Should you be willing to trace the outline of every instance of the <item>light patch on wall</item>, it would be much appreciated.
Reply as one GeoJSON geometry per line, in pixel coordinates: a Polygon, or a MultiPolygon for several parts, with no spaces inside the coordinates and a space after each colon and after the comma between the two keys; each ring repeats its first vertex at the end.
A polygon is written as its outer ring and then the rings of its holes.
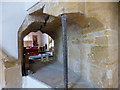
{"type": "Polygon", "coordinates": [[[107,78],[110,79],[112,78],[112,70],[108,70],[107,73],[107,78]]]}

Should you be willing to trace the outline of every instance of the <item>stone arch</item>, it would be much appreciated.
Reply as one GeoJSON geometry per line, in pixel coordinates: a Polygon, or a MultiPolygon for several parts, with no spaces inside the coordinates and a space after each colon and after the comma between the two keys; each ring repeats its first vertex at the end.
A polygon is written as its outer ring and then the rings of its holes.
{"type": "Polygon", "coordinates": [[[40,31],[43,33],[45,33],[52,37],[50,33],[46,31],[41,30],[46,24],[46,18],[49,16],[47,15],[36,16],[32,15],[30,15],[26,16],[26,17],[18,32],[18,60],[21,61],[21,65],[23,62],[23,38],[28,34],[31,32],[35,32],[40,31]]]}
{"type": "MultiPolygon", "coordinates": [[[[114,8],[118,5],[111,5],[114,3],[108,4],[110,3],[105,4],[101,3],[86,3],[87,8],[85,7],[84,2],[82,4],[81,2],[79,3],[74,4],[74,6],[70,5],[73,3],[65,3],[67,4],[60,3],[62,4],[57,3],[56,5],[49,5],[53,3],[46,3],[49,4],[47,5],[44,3],[43,5],[39,3],[41,6],[40,8],[39,5],[34,6],[37,7],[35,10],[34,7],[30,10],[29,15],[27,16],[19,30],[18,35],[18,39],[19,45],[18,43],[19,55],[19,59],[21,62],[21,58],[22,59],[20,55],[22,55],[22,48],[19,47],[22,46],[23,43],[22,42],[23,37],[28,33],[33,30],[33,31],[40,30],[43,32],[46,32],[53,37],[54,37],[55,34],[53,34],[55,29],[62,24],[60,24],[60,23],[56,25],[55,23],[60,21],[60,19],[59,15],[62,14],[67,13],[68,17],[71,15],[70,21],[69,22],[73,21],[78,24],[82,27],[86,26],[84,25],[86,24],[80,23],[82,18],[77,18],[75,19],[74,15],[80,15],[80,11],[84,13],[84,11],[87,11],[87,16],[89,16],[90,17],[86,19],[90,22],[90,28],[86,28],[86,29],[80,32],[83,34],[88,33],[100,30],[102,30],[106,31],[106,35],[111,35],[115,36],[117,34],[110,33],[113,32],[116,32],[117,30],[115,26],[117,25],[114,21],[114,16],[118,15],[113,11],[116,10],[118,10],[114,8]],[[54,15],[49,17],[52,19],[48,19],[47,23],[44,27],[45,22],[45,18],[46,19],[48,15],[44,14],[43,13],[43,6],[45,6],[45,8],[44,13],[48,13],[50,15],[54,15]],[[77,12],[74,14],[70,14],[72,12],[77,12]],[[103,15],[102,15],[104,11],[106,13],[103,15]],[[40,20],[40,17],[42,17],[42,20],[40,20]],[[111,20],[113,20],[113,23],[111,23],[111,20]],[[32,27],[34,27],[34,29],[31,30],[32,27]],[[111,14],[110,12],[114,12],[114,13],[111,14]],[[35,28],[35,26],[40,26],[38,27],[35,28]],[[110,27],[110,30],[107,30],[107,28],[109,29],[110,27]],[[103,27],[103,26],[107,26],[108,27],[103,27]],[[108,14],[108,16],[106,15],[105,14],[108,14]],[[113,17],[111,16],[114,15],[113,17]],[[57,17],[52,17],[55,16],[57,17]],[[102,27],[104,28],[99,28],[102,27]],[[111,31],[111,32],[110,32],[107,31],[111,31]],[[48,29],[49,27],[49,31],[48,29]],[[95,8],[96,7],[98,8],[95,8]],[[109,8],[110,7],[112,8],[109,8]],[[69,16],[68,14],[69,13],[69,16]],[[111,17],[108,17],[109,16],[111,17]],[[79,22],[76,22],[77,21],[79,22]],[[54,26],[56,27],[53,27],[54,26]],[[98,27],[99,26],[101,27],[98,27]]],[[[108,67],[111,68],[113,77],[111,79],[107,79],[107,77],[104,77],[106,75],[100,71],[100,74],[97,73],[99,72],[97,70],[101,70],[100,69],[93,69],[95,68],[91,67],[90,66],[91,72],[90,71],[91,79],[89,79],[99,87],[117,87],[117,76],[116,72],[117,70],[116,68],[118,65],[110,63],[112,64],[108,67]],[[112,68],[113,64],[115,68],[115,70],[112,69],[113,67],[112,68]],[[105,80],[109,81],[108,83],[104,82],[105,80]],[[104,81],[101,78],[98,77],[103,77],[104,81]],[[114,80],[116,82],[114,82],[110,80],[114,80]],[[94,72],[95,70],[97,71],[97,72],[94,72]],[[99,80],[99,81],[96,81],[97,80],[99,80]],[[98,75],[102,75],[100,76],[98,75]],[[95,80],[94,82],[94,78],[95,80]],[[102,80],[101,82],[100,80],[102,80]],[[99,84],[100,83],[102,84],[99,84]],[[103,85],[105,86],[102,86],[103,85]]],[[[96,50],[97,52],[97,47],[95,47],[92,49],[93,51],[94,54],[96,50]]],[[[106,69],[106,74],[109,74],[109,69],[107,69],[105,67],[104,71],[106,69]]],[[[112,61],[109,61],[113,58],[110,57],[110,59],[107,63],[106,65],[107,65],[112,61]]],[[[105,62],[104,64],[100,64],[102,65],[101,67],[98,67],[103,69],[103,66],[105,66],[105,62]]],[[[103,41],[107,39],[104,38],[101,38],[101,40],[103,39],[103,41]]],[[[97,44],[102,45],[102,43],[100,42],[97,44]]],[[[113,41],[115,41],[115,40],[112,36],[113,41]]],[[[111,38],[107,38],[108,40],[110,39],[111,41],[111,38]]],[[[110,53],[112,57],[113,54],[110,53]]],[[[93,64],[96,65],[98,66],[98,64],[93,64]]],[[[115,62],[116,64],[116,60],[117,60],[116,58],[115,62]]],[[[87,75],[86,73],[83,75],[87,75]]],[[[83,38],[86,37],[85,35],[83,38]]],[[[84,16],[85,15],[81,16],[84,17],[84,16]]],[[[99,37],[98,41],[100,39],[99,37]]],[[[98,49],[100,49],[99,46],[98,49]]],[[[115,51],[114,54],[116,53],[117,54],[115,51]]],[[[112,45],[114,45],[113,43],[112,45]]],[[[108,44],[107,45],[108,47],[108,44]]],[[[91,54],[92,56],[92,53],[91,54]]],[[[96,60],[97,62],[97,59],[96,60]]]]}
{"type": "Polygon", "coordinates": [[[78,24],[82,27],[86,26],[85,16],[83,15],[85,11],[85,3],[83,2],[84,3],[76,2],[72,3],[60,2],[54,3],[50,1],[51,2],[46,3],[43,1],[42,1],[38,3],[34,6],[27,10],[28,11],[28,15],[27,15],[18,32],[18,57],[21,62],[22,60],[22,53],[23,49],[21,47],[23,46],[23,42],[22,41],[24,36],[30,32],[32,31],[35,32],[39,30],[44,33],[46,33],[54,39],[55,35],[55,31],[60,25],[61,27],[61,19],[60,15],[66,13],[68,17],[67,21],[69,22],[73,22],[78,24]],[[75,7],[73,8],[71,8],[71,7],[72,4],[72,7],[75,7]],[[79,20],[78,21],[78,22],[75,21],[79,20]],[[63,8],[60,8],[61,7],[63,8]]]}
{"type": "MultiPolygon", "coordinates": [[[[28,34],[31,32],[42,31],[40,32],[45,33],[52,37],[53,39],[53,41],[56,37],[55,35],[57,31],[55,31],[59,29],[56,29],[62,26],[61,23],[61,18],[60,16],[56,17],[45,14],[43,14],[39,16],[35,15],[27,15],[25,19],[18,32],[18,56],[19,62],[20,60],[22,65],[23,61],[23,38],[28,34]]],[[[67,14],[67,22],[69,23],[73,22],[71,23],[75,23],[77,24],[81,27],[85,27],[86,26],[86,22],[85,19],[86,19],[84,15],[79,13],[71,13],[67,14]],[[81,20],[79,21],[77,23],[77,20],[81,20]]]]}
{"type": "MultiPolygon", "coordinates": [[[[90,32],[92,32],[92,30],[96,30],[98,26],[101,27],[103,27],[103,24],[95,17],[96,18],[90,17],[88,17],[84,14],[86,13],[79,12],[84,8],[80,7],[82,8],[77,11],[73,12],[75,10],[69,11],[71,12],[66,12],[67,11],[67,8],[65,12],[64,12],[61,10],[62,11],[58,16],[58,12],[57,11],[57,15],[54,15],[53,13],[50,15],[49,11],[48,14],[44,14],[46,13],[49,8],[46,10],[43,7],[42,10],[44,10],[40,12],[39,9],[35,11],[31,14],[27,15],[24,21],[19,30],[18,35],[18,53],[19,59],[22,63],[23,59],[23,37],[29,33],[31,32],[35,32],[40,30],[41,32],[46,33],[54,39],[56,38],[56,33],[59,27],[60,28],[62,26],[61,23],[61,19],[60,15],[62,14],[66,14],[67,16],[67,24],[68,22],[70,26],[71,22],[73,24],[77,24],[80,28],[84,28],[84,29],[81,33],[89,32],[89,31],[85,29],[90,29],[90,32]],[[43,11],[45,10],[45,13],[43,11]],[[96,26],[95,28],[93,27],[96,26]],[[90,22],[90,26],[89,24],[90,22]],[[53,15],[55,16],[52,16],[53,15]]],[[[68,8],[70,6],[66,7],[68,8]]],[[[59,50],[58,48],[57,50],[59,50]]],[[[60,56],[59,54],[58,56],[60,56]]]]}

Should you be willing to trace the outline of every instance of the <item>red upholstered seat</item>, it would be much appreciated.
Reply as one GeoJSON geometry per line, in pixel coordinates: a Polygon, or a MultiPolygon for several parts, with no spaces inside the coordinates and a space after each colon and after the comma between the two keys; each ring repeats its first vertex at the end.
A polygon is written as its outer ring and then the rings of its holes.
{"type": "Polygon", "coordinates": [[[26,47],[26,49],[28,56],[38,55],[39,54],[38,51],[38,46],[35,46],[31,47],[26,47]]]}

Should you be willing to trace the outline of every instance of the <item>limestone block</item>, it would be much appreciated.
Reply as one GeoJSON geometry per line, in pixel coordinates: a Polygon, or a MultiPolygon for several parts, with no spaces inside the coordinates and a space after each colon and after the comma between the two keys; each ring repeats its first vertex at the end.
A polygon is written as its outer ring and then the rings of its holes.
{"type": "Polygon", "coordinates": [[[105,88],[106,87],[107,88],[109,84],[107,83],[109,83],[109,79],[107,79],[107,73],[106,75],[107,70],[100,68],[96,66],[91,66],[90,69],[90,78],[92,82],[93,80],[93,84],[94,83],[96,87],[101,88],[105,88]],[[93,75],[93,73],[94,73],[94,74],[93,75]]]}
{"type": "Polygon", "coordinates": [[[115,63],[117,63],[118,57],[118,53],[117,55],[118,51],[118,50],[113,47],[115,46],[93,46],[91,49],[91,51],[89,55],[89,58],[88,59],[90,63],[98,65],[104,65],[102,66],[107,65],[111,65],[115,63]]]}
{"type": "Polygon", "coordinates": [[[116,67],[113,72],[113,87],[116,87],[117,88],[119,83],[119,79],[118,70],[118,65],[117,63],[116,67]]]}
{"type": "Polygon", "coordinates": [[[95,40],[95,44],[98,45],[108,45],[109,39],[109,37],[108,36],[104,36],[102,37],[96,37],[95,40]]]}
{"type": "MultiPolygon", "coordinates": [[[[82,72],[82,76],[93,83],[98,87],[102,87],[106,88],[111,87],[117,87],[117,72],[118,48],[117,44],[118,42],[117,32],[113,32],[113,31],[117,31],[118,26],[117,17],[118,17],[117,4],[115,3],[111,3],[105,2],[107,3],[97,2],[99,3],[91,2],[74,2],[70,2],[64,3],[66,2],[60,2],[57,0],[58,2],[55,2],[50,0],[50,2],[46,3],[41,2],[42,6],[36,8],[37,9],[31,9],[31,13],[33,13],[40,16],[42,11],[41,8],[44,4],[43,13],[44,14],[52,15],[48,21],[45,28],[44,26],[42,29],[44,31],[48,31],[52,33],[55,40],[55,48],[56,60],[58,60],[63,63],[62,49],[63,51],[62,45],[61,20],[60,15],[63,14],[67,14],[68,38],[68,50],[69,68],[75,72],[80,74],[80,72],[82,72]],[[87,23],[87,26],[84,24],[87,23]],[[39,14],[36,13],[38,12],[39,14]],[[56,17],[51,17],[54,16],[56,17]]],[[[44,19],[40,20],[36,20],[37,18],[36,17],[31,20],[32,19],[26,19],[31,22],[25,22],[23,26],[22,31],[21,29],[22,33],[27,27],[29,29],[27,30],[34,29],[38,29],[38,27],[34,28],[33,27],[42,25],[38,22],[44,22],[44,19]],[[32,24],[30,23],[36,22],[39,24],[32,24]],[[31,24],[32,26],[29,26],[31,24]],[[28,25],[26,26],[24,26],[24,25],[28,25]]]]}
{"type": "Polygon", "coordinates": [[[106,29],[104,30],[95,32],[88,34],[91,35],[95,38],[95,44],[98,45],[108,45],[106,44],[111,45],[117,45],[118,43],[118,36],[117,31],[115,31],[110,29],[106,29]]]}
{"type": "MultiPolygon", "coordinates": [[[[2,86],[0,87],[5,88],[21,88],[22,86],[22,78],[21,69],[21,65],[16,63],[17,64],[12,63],[14,64],[11,63],[7,64],[9,63],[5,64],[5,65],[4,67],[3,65],[1,69],[3,70],[0,70],[1,71],[0,76],[2,77],[1,80],[2,78],[1,83],[2,86]]],[[[3,62],[2,64],[4,64],[3,62]]]]}
{"type": "MultiPolygon", "coordinates": [[[[58,18],[50,16],[48,21],[47,22],[46,26],[44,26],[41,30],[41,31],[46,33],[51,32],[53,33],[56,29],[57,30],[58,27],[61,26],[61,18],[58,18]]],[[[49,36],[54,36],[52,34],[49,36]]]]}
{"type": "Polygon", "coordinates": [[[104,26],[102,27],[109,28],[113,28],[111,29],[117,30],[118,24],[117,19],[118,21],[118,3],[104,2],[86,2],[86,11],[87,9],[86,13],[88,17],[92,17],[96,18],[99,22],[102,22],[100,23],[104,26]]]}
{"type": "Polygon", "coordinates": [[[78,46],[75,45],[69,46],[68,50],[69,48],[69,53],[68,51],[69,54],[70,59],[69,57],[70,61],[72,59],[79,61],[79,57],[80,51],[77,49],[79,49],[78,46]]]}
{"type": "Polygon", "coordinates": [[[67,26],[67,30],[68,28],[67,32],[68,36],[72,38],[71,39],[75,40],[73,39],[80,39],[78,37],[80,36],[79,32],[83,29],[78,25],[80,24],[77,24],[73,22],[74,23],[68,23],[67,26]]]}
{"type": "Polygon", "coordinates": [[[109,38],[109,44],[113,45],[117,45],[115,46],[118,47],[118,40],[119,42],[118,38],[118,34],[116,33],[117,34],[112,33],[112,34],[109,38]]]}
{"type": "Polygon", "coordinates": [[[72,44],[80,44],[82,42],[78,39],[74,40],[72,40],[72,44]]]}
{"type": "Polygon", "coordinates": [[[103,23],[98,20],[99,19],[93,16],[91,17],[87,17],[86,15],[86,19],[88,20],[86,20],[88,24],[88,30],[89,28],[92,32],[104,30],[105,27],[104,27],[103,23]]]}
{"type": "Polygon", "coordinates": [[[0,62],[0,90],[4,87],[5,87],[5,76],[4,69],[4,65],[1,59],[0,62]]]}
{"type": "Polygon", "coordinates": [[[22,77],[21,70],[21,66],[20,62],[15,59],[15,58],[8,56],[4,51],[3,52],[1,48],[0,52],[2,52],[1,56],[0,65],[0,88],[21,88],[22,86],[22,77]]]}
{"type": "Polygon", "coordinates": [[[39,2],[37,3],[32,7],[27,10],[28,14],[33,15],[39,15],[43,14],[43,8],[46,3],[47,2],[39,2]]]}
{"type": "MultiPolygon", "coordinates": [[[[118,62],[118,46],[116,46],[112,45],[114,46],[109,46],[109,64],[119,63],[118,62]]],[[[117,64],[116,67],[118,66],[117,64]]]]}
{"type": "Polygon", "coordinates": [[[81,34],[85,34],[92,33],[92,31],[87,29],[88,30],[83,30],[79,33],[81,34]]]}
{"type": "MultiPolygon", "coordinates": [[[[89,72],[90,74],[90,64],[87,60],[87,56],[85,55],[84,54],[85,58],[84,56],[83,60],[79,60],[81,61],[80,64],[81,76],[87,80],[90,81],[89,74],[90,76],[89,72]]],[[[82,55],[81,52],[80,54],[82,55]]],[[[86,53],[87,55],[87,52],[86,53]]]]}
{"type": "Polygon", "coordinates": [[[6,86],[4,87],[9,88],[22,88],[22,80],[21,67],[20,65],[16,65],[12,67],[10,67],[5,69],[5,78],[6,86]]]}
{"type": "Polygon", "coordinates": [[[73,23],[78,24],[80,28],[84,28],[88,26],[88,22],[86,16],[82,14],[78,13],[73,13],[75,12],[66,14],[67,16],[67,23],[71,23],[72,24],[73,23]]]}
{"type": "Polygon", "coordinates": [[[90,62],[94,63],[95,64],[105,63],[109,62],[109,57],[108,59],[109,55],[108,52],[109,54],[108,50],[108,46],[93,46],[91,49],[91,53],[89,54],[89,58],[90,62]]]}
{"type": "Polygon", "coordinates": [[[86,35],[80,35],[80,37],[78,37],[84,39],[85,37],[85,39],[88,38],[92,37],[92,35],[88,34],[84,34],[86,35]]]}
{"type": "Polygon", "coordinates": [[[27,32],[27,35],[30,31],[30,30],[34,31],[39,29],[42,24],[43,26],[43,24],[45,21],[45,16],[44,15],[38,16],[33,16],[35,15],[31,16],[33,15],[27,15],[21,26],[19,30],[19,34],[22,33],[23,33],[22,36],[23,38],[26,34],[27,32]]]}
{"type": "Polygon", "coordinates": [[[87,44],[85,43],[90,44],[94,43],[94,39],[92,38],[90,39],[83,39],[81,43],[87,44]]]}
{"type": "Polygon", "coordinates": [[[107,30],[103,33],[106,35],[112,35],[114,32],[111,30],[107,30]]]}
{"type": "Polygon", "coordinates": [[[62,14],[69,13],[80,13],[84,14],[85,10],[85,3],[83,2],[50,2],[46,4],[43,10],[43,13],[46,13],[53,16],[58,16],[62,14]]]}
{"type": "Polygon", "coordinates": [[[95,85],[96,86],[99,88],[116,88],[117,87],[118,83],[117,81],[118,75],[118,74],[114,72],[118,72],[116,70],[116,68],[115,66],[117,65],[112,66],[114,67],[108,66],[110,68],[106,68],[100,67],[97,65],[90,65],[90,78],[91,80],[95,85]],[[117,85],[115,85],[116,83],[117,85]]]}
{"type": "Polygon", "coordinates": [[[80,46],[80,60],[86,60],[86,55],[89,47],[84,46],[80,46]]]}

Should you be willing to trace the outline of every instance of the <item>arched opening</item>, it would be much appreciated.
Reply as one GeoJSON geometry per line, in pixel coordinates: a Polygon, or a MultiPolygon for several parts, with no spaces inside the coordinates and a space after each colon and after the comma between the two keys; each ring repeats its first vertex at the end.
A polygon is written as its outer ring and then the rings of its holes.
{"type": "MultiPolygon", "coordinates": [[[[24,45],[23,41],[24,37],[31,32],[41,31],[48,34],[54,39],[55,45],[55,50],[54,56],[55,54],[55,60],[56,62],[49,65],[47,64],[45,68],[44,69],[45,64],[41,66],[44,66],[39,68],[41,68],[41,69],[37,71],[40,71],[34,74],[31,74],[29,75],[40,81],[43,81],[49,85],[53,87],[55,87],[59,88],[64,87],[65,83],[65,77],[67,76],[65,71],[66,67],[62,67],[64,66],[63,62],[66,60],[62,58],[65,57],[62,55],[68,54],[68,72],[69,76],[68,79],[69,79],[68,83],[70,86],[71,87],[80,87],[81,82],[85,82],[83,83],[87,86],[85,87],[91,87],[91,85],[89,85],[89,83],[82,79],[79,72],[81,71],[80,65],[77,63],[81,63],[78,61],[82,61],[79,58],[79,49],[78,47],[80,44],[78,39],[76,39],[80,37],[79,33],[81,30],[80,26],[85,26],[83,22],[84,22],[85,17],[83,15],[79,14],[69,14],[67,18],[67,22],[66,24],[68,28],[65,30],[69,31],[69,32],[66,39],[68,40],[66,40],[68,43],[68,53],[63,53],[64,48],[63,47],[62,37],[63,35],[63,26],[62,26],[60,17],[56,18],[51,16],[46,25],[41,28],[42,25],[45,25],[42,23],[34,21],[34,24],[32,21],[31,25],[29,22],[26,26],[24,25],[25,28],[21,28],[21,29],[19,32],[19,38],[18,36],[19,42],[19,58],[21,61],[25,61],[23,59],[23,48],[20,47],[24,45]],[[80,22],[76,22],[77,19],[79,19],[82,21],[80,22]],[[73,56],[72,58],[70,57],[71,55],[73,56]],[[72,16],[74,16],[74,20],[73,18],[72,16]],[[76,37],[77,35],[77,38],[75,38],[76,37]],[[74,36],[73,35],[74,32],[74,36]]],[[[35,66],[37,66],[36,64],[35,66]]],[[[24,69],[23,70],[24,72],[24,69]]]]}
{"type": "Polygon", "coordinates": [[[41,66],[43,67],[50,63],[54,61],[54,41],[48,34],[44,33],[40,32],[42,31],[38,31],[36,32],[31,32],[24,37],[23,40],[23,61],[22,72],[23,72],[22,74],[26,76],[27,75],[31,74],[32,73],[36,73],[38,69],[39,70],[41,67],[41,66]]]}
{"type": "MultiPolygon", "coordinates": [[[[19,61],[22,61],[22,66],[26,66],[24,71],[30,71],[26,70],[27,65],[29,70],[29,65],[33,63],[33,68],[43,65],[37,72],[29,75],[53,87],[63,87],[67,90],[69,84],[69,88],[85,88],[89,87],[89,88],[93,87],[106,88],[112,88],[118,87],[117,69],[118,63],[117,64],[118,57],[117,59],[118,50],[117,43],[118,45],[117,38],[117,11],[117,4],[109,3],[80,3],[44,3],[40,2],[39,5],[33,6],[22,25],[19,31],[18,39],[19,45],[19,61]],[[28,41],[25,42],[25,36],[32,32],[36,32],[37,31],[41,31],[42,33],[46,33],[50,35],[55,41],[55,60],[61,63],[58,64],[56,63],[52,63],[46,65],[46,61],[43,56],[42,60],[34,59],[33,58],[29,64],[29,57],[31,56],[39,56],[38,49],[39,51],[38,45],[40,48],[40,52],[44,53],[44,47],[47,52],[48,46],[45,42],[42,46],[38,41],[39,41],[35,33],[32,38],[32,41],[28,42],[28,41]],[[37,47],[37,54],[34,50],[33,53],[29,52],[25,52],[24,46],[29,50],[37,47]],[[35,61],[41,61],[43,61],[39,63],[35,61]],[[64,65],[64,69],[60,66],[64,65]],[[69,73],[68,79],[66,78],[69,73]],[[30,56],[28,57],[26,56],[30,54],[30,56]],[[67,56],[68,58],[68,63],[67,62],[67,56]],[[62,20],[62,25],[60,24],[62,20]],[[66,47],[68,49],[68,53],[67,51],[66,47]],[[25,62],[26,59],[28,62],[25,62]]],[[[2,75],[4,79],[4,83],[5,87],[12,86],[10,85],[17,87],[17,83],[20,83],[21,73],[20,69],[21,67],[16,60],[12,59],[6,54],[3,57],[0,67],[3,66],[1,70],[2,75]],[[14,73],[18,77],[14,77],[14,73]]],[[[16,13],[11,12],[11,16],[8,11],[7,14],[11,17],[3,21],[7,22],[6,26],[11,26],[5,30],[4,35],[6,34],[5,40],[9,41],[7,44],[6,41],[3,45],[8,45],[3,48],[9,52],[12,48],[9,44],[13,45],[11,41],[17,37],[11,39],[7,38],[7,34],[10,38],[14,31],[15,30],[10,27],[16,27],[14,24],[18,24],[16,22],[18,17],[16,13]],[[13,26],[12,26],[10,22],[7,21],[13,21],[14,22],[13,26]],[[13,32],[9,35],[9,31],[13,32]],[[9,46],[8,50],[7,50],[7,46],[9,46]],[[17,16],[16,19],[14,16],[17,16]]],[[[14,48],[13,49],[13,53],[10,54],[18,56],[14,48]]],[[[9,8],[7,9],[9,10],[15,11],[9,8]]],[[[31,82],[32,85],[35,82],[31,82]]],[[[14,5],[11,6],[15,8],[14,5]]],[[[16,43],[15,45],[13,47],[16,47],[16,43]]],[[[42,56],[44,55],[39,55],[42,56]]],[[[45,58],[46,59],[49,57],[45,58]]],[[[17,11],[18,14],[18,10],[17,11]]]]}

